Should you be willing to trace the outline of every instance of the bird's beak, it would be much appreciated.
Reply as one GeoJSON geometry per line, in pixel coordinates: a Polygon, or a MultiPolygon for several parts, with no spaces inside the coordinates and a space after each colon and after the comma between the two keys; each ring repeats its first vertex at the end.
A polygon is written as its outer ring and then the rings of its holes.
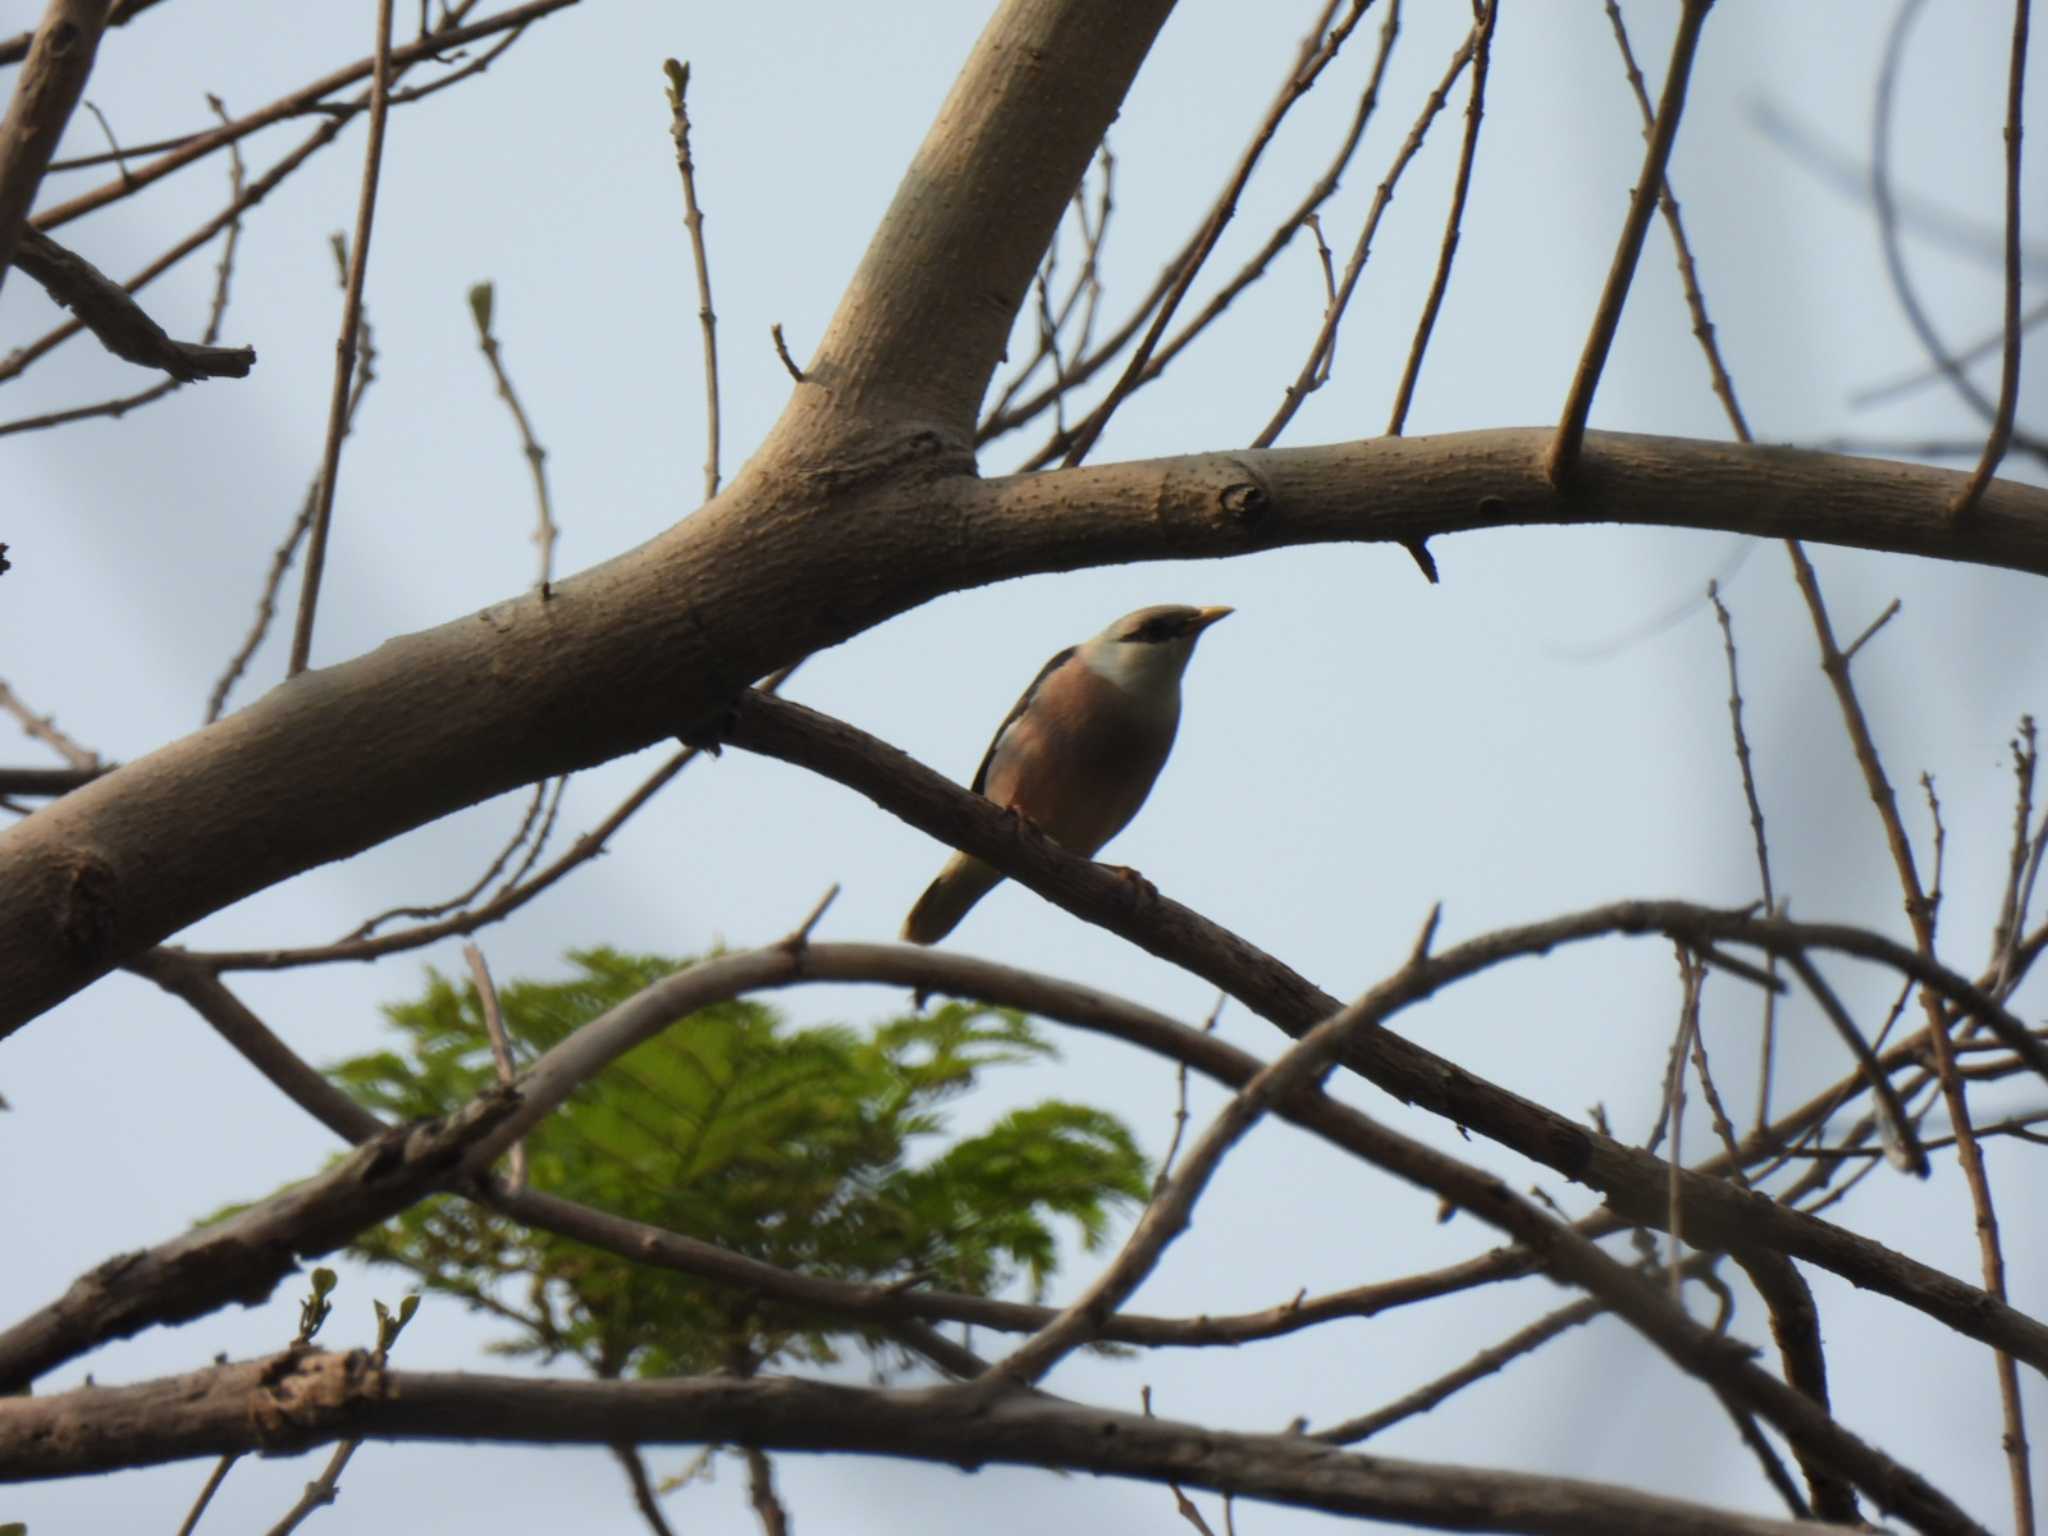
{"type": "Polygon", "coordinates": [[[1198,621],[1192,632],[1198,634],[1210,626],[1233,613],[1234,609],[1227,606],[1213,606],[1198,610],[1198,621]]]}

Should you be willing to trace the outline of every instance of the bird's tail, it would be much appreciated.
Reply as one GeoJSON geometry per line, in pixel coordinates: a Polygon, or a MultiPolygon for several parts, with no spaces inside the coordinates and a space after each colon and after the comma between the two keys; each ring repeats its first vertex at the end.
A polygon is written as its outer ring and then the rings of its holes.
{"type": "Polygon", "coordinates": [[[932,945],[950,933],[972,907],[1005,877],[988,865],[961,853],[955,855],[921,896],[904,922],[902,937],[913,944],[932,945]]]}

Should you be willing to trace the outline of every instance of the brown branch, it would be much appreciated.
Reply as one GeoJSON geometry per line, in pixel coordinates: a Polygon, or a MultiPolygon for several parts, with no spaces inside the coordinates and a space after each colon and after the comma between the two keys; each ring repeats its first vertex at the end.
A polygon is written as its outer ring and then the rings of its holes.
{"type": "MultiPolygon", "coordinates": [[[[1591,1536],[1805,1536],[1806,1527],[1577,1480],[1349,1455],[1305,1437],[1238,1433],[1073,1404],[1039,1394],[1013,1394],[976,1413],[959,1411],[966,1386],[883,1391],[784,1378],[737,1379],[717,1375],[643,1381],[568,1381],[375,1369],[367,1353],[281,1355],[126,1387],[103,1387],[0,1404],[0,1455],[19,1477],[71,1476],[230,1450],[297,1451],[340,1438],[614,1444],[736,1443],[764,1449],[867,1453],[961,1465],[1005,1464],[1056,1467],[1191,1486],[1343,1514],[1467,1529],[1579,1532],[1591,1536]]],[[[1937,1528],[1975,1531],[1967,1521],[1937,1528]]]]}
{"type": "Polygon", "coordinates": [[[51,0],[31,41],[22,71],[4,116],[0,118],[0,282],[16,256],[17,248],[46,169],[89,77],[108,10],[105,0],[51,0]]]}
{"type": "MultiPolygon", "coordinates": [[[[193,135],[178,148],[133,172],[37,214],[34,225],[45,232],[128,196],[228,144],[275,123],[313,111],[332,116],[331,126],[337,133],[363,106],[323,102],[326,96],[377,74],[379,55],[375,52],[217,129],[193,135]]],[[[522,29],[546,15],[575,4],[578,0],[533,0],[475,23],[459,24],[478,0],[462,0],[436,25],[414,42],[388,50],[388,68],[394,75],[415,64],[438,59],[450,49],[503,32],[522,29]]]]}
{"type": "Polygon", "coordinates": [[[1713,0],[1684,0],[1653,132],[1649,136],[1642,167],[1582,356],[1568,393],[1555,439],[1546,458],[1545,472],[1553,484],[1563,487],[1574,474],[1597,386],[1613,341],[1675,141],[1699,36],[1713,0]]]}
{"type": "MultiPolygon", "coordinates": [[[[1292,210],[1277,223],[1265,242],[1173,336],[1159,347],[1139,384],[1151,383],[1230,306],[1236,297],[1259,279],[1301,228],[1313,228],[1317,210],[1334,194],[1377,107],[1380,90],[1399,31],[1400,0],[1388,0],[1373,68],[1337,149],[1325,169],[1292,210]]],[[[1040,415],[1067,390],[1084,383],[1119,354],[1143,326],[1174,283],[1206,225],[1206,220],[1163,267],[1153,286],[1122,324],[1099,345],[1081,350],[1069,365],[1063,389],[1058,383],[1014,406],[1006,396],[977,429],[977,445],[1016,429],[1040,415]]],[[[1032,457],[1031,464],[1049,463],[1059,455],[1060,441],[1057,437],[1032,457]]]]}
{"type": "MultiPolygon", "coordinates": [[[[1315,1440],[1334,1445],[1356,1444],[1410,1418],[1426,1413],[1464,1388],[1498,1372],[1565,1333],[1608,1312],[1605,1303],[1590,1296],[1553,1311],[1494,1345],[1482,1350],[1460,1366],[1379,1409],[1316,1432],[1315,1440]]],[[[1702,1262],[1697,1255],[1690,1263],[1702,1262]]]]}
{"type": "MultiPolygon", "coordinates": [[[[1825,1357],[1822,1351],[1819,1318],[1810,1288],[1792,1261],[1764,1250],[1755,1250],[1737,1259],[1765,1302],[1788,1384],[1814,1401],[1824,1412],[1829,1410],[1825,1357]]],[[[1820,1519],[1848,1524],[1860,1524],[1863,1518],[1851,1487],[1824,1465],[1801,1455],[1801,1466],[1813,1498],[1814,1512],[1820,1519]]]]}
{"type": "MultiPolygon", "coordinates": [[[[1743,709],[1731,616],[1720,595],[1717,583],[1709,582],[1707,594],[1722,632],[1730,687],[1729,707],[1734,748],[1751,827],[1765,912],[1776,915],[1778,909],[1771,874],[1765,821],[1755,783],[1751,751],[1743,722],[1743,709]]],[[[1777,991],[1766,988],[1760,1045],[1759,1082],[1755,1121],[1759,1128],[1768,1122],[1775,1057],[1777,991]]],[[[1730,383],[1724,398],[1735,420],[1741,421],[1730,383]]],[[[1717,377],[1726,382],[1709,336],[1710,355],[1714,357],[1717,377]]],[[[1626,56],[1626,34],[1619,32],[1619,10],[1611,7],[1626,56]]],[[[1740,435],[1747,436],[1746,424],[1740,426],[1740,435]]]]}
{"type": "MultiPolygon", "coordinates": [[[[1714,327],[1709,320],[1695,262],[1667,169],[1658,189],[1658,207],[1672,237],[1684,296],[1693,320],[1693,331],[1705,357],[1716,396],[1721,401],[1738,441],[1751,442],[1751,433],[1736,398],[1734,387],[1720,353],[1714,327]]],[[[1646,141],[1654,135],[1657,118],[1616,0],[1606,0],[1606,9],[1630,87],[1638,105],[1646,141]]]]}
{"type": "MultiPolygon", "coordinates": [[[[127,412],[166,397],[180,387],[178,380],[164,380],[150,388],[90,406],[74,408],[0,424],[0,435],[50,428],[82,420],[103,417],[119,419],[127,412]]],[[[236,216],[228,222],[220,258],[216,265],[214,289],[207,323],[198,346],[211,349],[218,340],[223,327],[241,231],[241,220],[236,216]]],[[[245,170],[238,146],[229,146],[229,178],[231,202],[240,198],[245,188],[245,170]]],[[[132,305],[126,290],[97,273],[93,274],[122,302],[132,305]]],[[[225,110],[217,96],[207,98],[218,114],[225,118],[225,110]]],[[[43,242],[48,238],[29,230],[30,243],[43,242]]],[[[244,349],[253,364],[254,352],[244,349]]]]}
{"type": "MultiPolygon", "coordinates": [[[[464,943],[463,953],[474,982],[500,1085],[510,1089],[514,1084],[517,1073],[501,1010],[498,993],[482,951],[473,943],[464,943]]],[[[527,1162],[524,1141],[512,1144],[507,1161],[506,1188],[515,1195],[522,1191],[527,1184],[527,1162]]]]}
{"type": "Polygon", "coordinates": [[[1402,432],[1424,358],[1447,287],[1457,247],[1483,118],[1486,80],[1499,0],[1487,0],[1472,33],[1471,83],[1466,116],[1466,126],[1438,260],[1431,287],[1418,321],[1386,431],[1396,437],[1402,432]]]}
{"type": "MultiPolygon", "coordinates": [[[[1868,193],[1875,215],[1888,278],[1911,330],[1935,367],[1965,405],[1988,422],[1996,421],[1998,406],[1981,392],[1946,347],[1925,309],[1907,271],[1900,235],[1900,211],[1891,176],[1891,145],[1897,81],[1909,29],[1925,0],[1902,0],[1889,32],[1873,97],[1872,148],[1868,176],[1868,193]]],[[[2048,443],[2028,433],[2014,432],[2010,439],[2038,459],[2048,462],[2048,443]]],[[[1980,460],[1986,444],[1973,442],[1962,452],[1980,460]]]]}
{"type": "Polygon", "coordinates": [[[107,767],[87,768],[0,768],[0,796],[41,797],[56,797],[70,792],[111,770],[107,767]]]}
{"type": "Polygon", "coordinates": [[[1330,25],[1341,0],[1327,0],[1289,77],[1235,167],[1187,258],[1180,264],[1173,281],[1154,310],[1149,325],[1121,375],[1096,408],[1069,434],[1065,434],[1063,465],[1070,468],[1084,461],[1119,406],[1138,386],[1169,323],[1236,212],[1237,204],[1270,142],[1295,104],[1310,92],[1323,71],[1336,58],[1362,18],[1372,0],[1350,0],[1350,12],[1340,24],[1330,25]]]}
{"type": "Polygon", "coordinates": [[[1429,128],[1446,103],[1450,90],[1473,56],[1477,27],[1457,47],[1441,79],[1427,98],[1384,179],[1380,183],[1340,283],[1335,301],[1329,305],[1308,356],[1294,381],[1284,392],[1282,403],[1251,445],[1261,450],[1274,443],[1307,398],[1328,379],[1337,333],[1370,253],[1373,236],[1403,174],[1421,148],[1429,128]]]}
{"type": "MultiPolygon", "coordinates": [[[[30,818],[0,832],[0,1031],[12,1028],[115,964],[240,897],[515,786],[640,748],[689,719],[710,717],[749,680],[948,591],[1030,571],[1156,558],[1197,559],[1303,543],[1425,537],[1483,526],[1629,520],[1820,536],[2029,569],[2048,567],[2048,491],[1999,480],[1962,531],[1944,515],[1953,473],[1718,443],[1594,434],[1570,494],[1550,490],[1540,468],[1546,430],[1521,429],[1252,453],[1235,452],[986,480],[943,474],[949,449],[916,433],[902,448],[908,479],[812,439],[755,455],[864,465],[854,477],[744,477],[713,505],[639,551],[560,584],[574,604],[516,599],[324,670],[318,687],[277,689],[243,711],[66,797],[63,818],[30,818]],[[764,529],[801,527],[803,535],[762,559],[764,529]],[[227,793],[236,803],[232,819],[211,812],[227,793]]],[[[803,404],[808,387],[791,400],[792,423],[830,403],[803,404]]]]}
{"type": "MultiPolygon", "coordinates": [[[[1815,572],[1797,541],[1788,544],[1796,581],[1807,606],[1821,656],[1821,667],[1833,690],[1862,776],[1883,828],[1919,954],[1929,958],[1934,954],[1935,908],[1918,875],[1914,855],[1866,717],[1857,696],[1847,656],[1839,649],[1815,572]]],[[[1971,1198],[1986,1293],[2002,1302],[2007,1295],[2004,1264],[1991,1186],[1972,1128],[1967,1098],[1956,1066],[1949,1017],[1924,985],[1921,993],[1939,1085],[1955,1133],[1957,1158],[1971,1198]]],[[[2032,1536],[2033,1504],[2022,1403],[2014,1358],[2000,1348],[1993,1357],[2005,1420],[2004,1441],[2018,1533],[2032,1536]]],[[[2011,1040],[2002,1029],[1999,1037],[2032,1062],[2026,1047],[2011,1040]]]]}
{"type": "Polygon", "coordinates": [[[697,201],[693,158],[690,149],[690,126],[686,102],[690,66],[668,58],[663,64],[672,119],[671,131],[685,202],[685,223],[691,247],[700,306],[699,319],[703,331],[707,424],[707,459],[705,467],[705,500],[716,496],[720,483],[720,393],[716,344],[716,318],[713,310],[702,214],[697,201]]]}
{"type": "Polygon", "coordinates": [[[346,434],[370,244],[381,172],[391,79],[391,40],[393,0],[378,0],[375,57],[368,135],[354,233],[349,248],[349,262],[317,498],[309,530],[298,612],[287,669],[287,679],[307,670],[338,479],[341,445],[346,434]]]}
{"type": "MultiPolygon", "coordinates": [[[[458,912],[442,920],[383,936],[352,936],[328,945],[248,951],[194,952],[193,958],[216,973],[235,970],[276,970],[341,961],[366,961],[426,946],[446,937],[471,934],[514,913],[582,864],[598,856],[618,829],[698,755],[697,748],[685,748],[665,761],[590,832],[580,836],[564,855],[529,880],[525,864],[509,883],[482,906],[458,912]]],[[[774,694],[798,668],[799,663],[788,666],[761,684],[762,691],[774,694]]],[[[495,871],[496,865],[475,888],[480,890],[495,871]]],[[[532,851],[538,852],[541,839],[535,838],[532,851]]]]}
{"type": "Polygon", "coordinates": [[[53,300],[74,312],[111,353],[131,363],[165,372],[177,381],[188,383],[215,377],[246,378],[257,359],[253,347],[227,347],[177,341],[170,337],[123,288],[83,258],[34,229],[26,229],[14,257],[14,264],[44,288],[53,300]]]}
{"type": "Polygon", "coordinates": [[[493,331],[494,285],[487,282],[471,286],[468,297],[481,351],[492,374],[499,395],[511,413],[535,487],[538,519],[533,539],[539,551],[538,589],[544,599],[551,595],[554,550],[559,530],[553,518],[545,465],[546,452],[539,443],[503,363],[499,343],[493,331]]]}
{"type": "Polygon", "coordinates": [[[94,776],[109,770],[97,753],[84,747],[57,726],[53,715],[37,715],[4,681],[0,681],[0,711],[12,716],[28,736],[47,745],[76,770],[94,776]]]}
{"type": "Polygon", "coordinates": [[[630,1443],[617,1443],[610,1447],[626,1475],[636,1507],[655,1536],[674,1536],[660,1508],[655,1487],[637,1447],[630,1443]]]}
{"type": "Polygon", "coordinates": [[[387,908],[365,919],[336,942],[342,945],[370,937],[387,923],[402,918],[421,920],[438,919],[453,911],[464,910],[493,881],[531,837],[540,818],[549,787],[548,780],[534,785],[525,811],[514,831],[476,880],[455,896],[430,905],[412,905],[387,908]]]}
{"type": "Polygon", "coordinates": [[[771,325],[771,336],[777,356],[794,383],[801,384],[806,383],[806,374],[795,362],[789,351],[780,321],[771,325]]]}
{"type": "MultiPolygon", "coordinates": [[[[319,483],[317,477],[309,483],[299,510],[285,536],[272,555],[251,627],[209,694],[205,722],[209,724],[222,716],[229,696],[263,642],[276,615],[278,596],[298,547],[310,528],[317,502],[319,483]]],[[[366,314],[362,321],[357,368],[342,429],[344,439],[352,432],[356,413],[371,383],[376,380],[375,364],[377,357],[373,330],[366,314]]],[[[341,281],[346,284],[346,263],[336,250],[341,281]]]]}
{"type": "Polygon", "coordinates": [[[2030,0],[2015,0],[2005,130],[2006,153],[2003,346],[2000,391],[1991,429],[1978,465],[1954,504],[1953,516],[1965,516],[1991,479],[2011,442],[2018,399],[2023,328],[2021,324],[2021,213],[2022,119],[2030,0]]]}
{"type": "Polygon", "coordinates": [[[160,947],[128,962],[126,969],[149,980],[191,1006],[220,1036],[287,1098],[349,1143],[362,1143],[382,1135],[391,1128],[340,1090],[329,1078],[298,1056],[226,987],[210,967],[181,949],[160,947]]]}
{"type": "MultiPolygon", "coordinates": [[[[822,772],[945,842],[983,859],[1067,910],[1224,989],[1291,1035],[1300,1035],[1338,1010],[1336,1002],[1276,960],[1161,894],[1140,899],[1124,876],[1071,855],[997,808],[851,727],[787,703],[748,696],[730,718],[729,742],[822,772]]],[[[1344,1056],[1346,1065],[1401,1099],[1517,1151],[1603,1193],[1617,1218],[1656,1227],[1666,1219],[1664,1163],[1483,1081],[1397,1034],[1377,1031],[1344,1056]]],[[[1940,1318],[1958,1331],[2018,1352],[2048,1372],[2048,1327],[1939,1271],[1717,1179],[1685,1174],[1683,1218],[1696,1246],[1738,1249],[1756,1242],[1811,1261],[1940,1318]]],[[[1743,942],[1788,954],[1819,947],[1879,960],[1985,1017],[2001,1017],[2001,1038],[2016,1030],[2036,1058],[2048,1059],[2039,1042],[1981,991],[1912,950],[1862,930],[1761,919],[1672,902],[1625,902],[1486,936],[1420,960],[1412,971],[1438,988],[1507,959],[1602,935],[1658,933],[1696,948],[1743,942]]]]}
{"type": "MultiPolygon", "coordinates": [[[[370,92],[365,90],[348,103],[325,103],[282,114],[287,117],[317,112],[324,120],[319,128],[286,154],[261,177],[231,199],[229,205],[155,259],[124,285],[133,294],[195,251],[265,197],[321,149],[335,141],[355,114],[367,109],[370,92]]],[[[507,36],[478,58],[427,86],[390,93],[391,106],[423,99],[482,71],[523,35],[526,21],[512,27],[507,36]]],[[[12,378],[83,329],[77,321],[58,326],[34,342],[0,360],[0,380],[12,378]]],[[[473,8],[479,0],[457,0],[443,20],[453,23],[473,8]]],[[[394,62],[392,78],[397,79],[405,67],[394,62]]],[[[236,135],[220,142],[232,150],[236,135]]],[[[546,0],[556,7],[576,0],[546,0]]],[[[486,23],[487,29],[501,30],[495,23],[486,23]]],[[[247,129],[247,120],[235,126],[247,129]]],[[[420,57],[438,58],[431,52],[420,57]]]]}

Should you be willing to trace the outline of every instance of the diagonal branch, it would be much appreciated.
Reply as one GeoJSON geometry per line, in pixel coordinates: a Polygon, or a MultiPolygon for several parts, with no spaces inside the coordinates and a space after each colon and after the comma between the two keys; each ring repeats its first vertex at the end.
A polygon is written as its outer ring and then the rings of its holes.
{"type": "Polygon", "coordinates": [[[111,353],[129,362],[158,370],[186,383],[214,377],[246,378],[256,361],[253,347],[223,347],[176,341],[121,287],[88,261],[32,228],[24,230],[13,262],[46,290],[52,299],[72,311],[111,353]]]}
{"type": "Polygon", "coordinates": [[[1653,131],[1649,136],[1642,167],[1603,292],[1546,461],[1546,472],[1553,483],[1563,486],[1573,474],[1597,389],[1633,278],[1650,219],[1656,210],[1665,172],[1675,141],[1699,36],[1714,0],[1684,0],[1653,131]]]}
{"type": "MultiPolygon", "coordinates": [[[[811,769],[865,794],[888,811],[993,865],[1067,910],[1220,987],[1292,1036],[1300,1036],[1339,1010],[1338,1003],[1278,960],[1165,896],[1140,896],[1124,876],[1066,852],[1014,817],[853,728],[783,701],[749,697],[734,712],[727,740],[811,769]]],[[[1399,1035],[1378,1030],[1348,1049],[1343,1063],[1396,1097],[1500,1143],[1601,1193],[1622,1219],[1662,1229],[1669,1215],[1666,1163],[1487,1082],[1399,1035]]],[[[1687,1172],[1681,1177],[1683,1223],[1695,1247],[1738,1251],[1758,1244],[1807,1260],[1933,1315],[1958,1331],[2008,1350],[2048,1374],[2048,1326],[1954,1278],[1852,1233],[1718,1180],[1687,1172]]],[[[1480,937],[1426,958],[1421,971],[1432,992],[1504,960],[1606,935],[1657,933],[1701,949],[1735,942],[1783,949],[1830,948],[1878,959],[1988,1017],[2005,1011],[1974,987],[1911,950],[1860,930],[1762,919],[1674,902],[1623,902],[1480,937]]],[[[2008,1013],[2003,1027],[2026,1032],[2008,1013]]]]}

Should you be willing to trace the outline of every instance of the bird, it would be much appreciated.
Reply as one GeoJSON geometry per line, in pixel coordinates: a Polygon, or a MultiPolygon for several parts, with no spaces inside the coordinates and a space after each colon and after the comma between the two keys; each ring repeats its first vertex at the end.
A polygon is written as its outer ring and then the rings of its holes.
{"type": "MultiPolygon", "coordinates": [[[[1016,813],[1071,852],[1090,858],[1132,819],[1149,794],[1173,744],[1179,720],[1181,678],[1202,633],[1234,610],[1221,606],[1155,605],[1124,615],[1092,638],[1058,652],[1046,663],[998,729],[971,783],[973,791],[1016,813]]],[[[932,945],[950,933],[974,905],[1004,878],[997,870],[964,852],[956,852],[913,907],[903,925],[902,936],[915,944],[932,945]]]]}

